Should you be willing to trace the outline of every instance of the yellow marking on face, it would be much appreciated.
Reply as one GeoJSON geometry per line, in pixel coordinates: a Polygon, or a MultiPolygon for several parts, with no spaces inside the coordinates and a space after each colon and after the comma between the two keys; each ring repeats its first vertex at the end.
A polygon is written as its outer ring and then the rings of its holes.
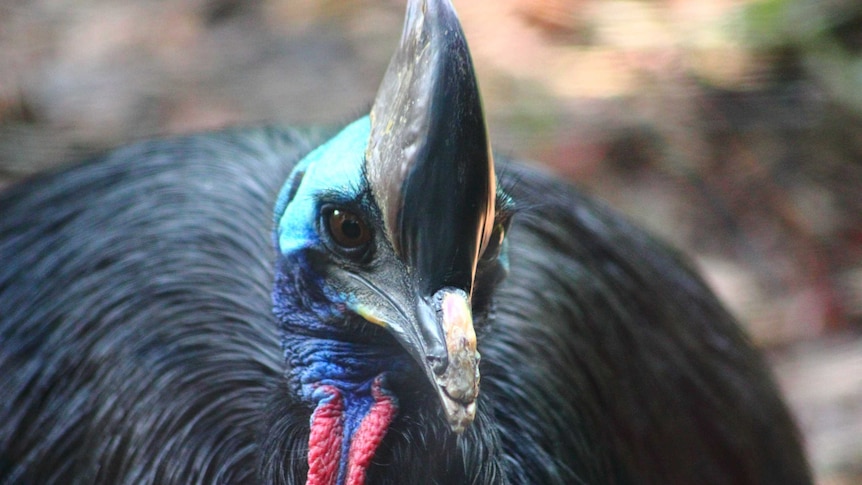
{"type": "Polygon", "coordinates": [[[357,314],[370,323],[386,328],[388,324],[375,315],[368,307],[359,305],[355,310],[357,314]]]}

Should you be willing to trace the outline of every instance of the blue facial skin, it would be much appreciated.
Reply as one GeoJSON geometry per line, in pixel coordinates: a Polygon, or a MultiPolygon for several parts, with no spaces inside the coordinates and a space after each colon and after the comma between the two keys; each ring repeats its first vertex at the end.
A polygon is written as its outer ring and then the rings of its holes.
{"type": "Polygon", "coordinates": [[[347,453],[352,436],[375,401],[370,390],[374,378],[392,369],[402,369],[409,365],[406,354],[392,349],[392,341],[376,343],[359,343],[352,339],[348,323],[373,326],[356,315],[354,297],[329,287],[325,273],[336,256],[330,253],[320,233],[320,211],[325,204],[355,201],[368,192],[363,170],[365,152],[370,132],[370,119],[363,117],[348,126],[331,140],[313,151],[297,165],[280,193],[275,212],[277,260],[273,297],[274,311],[280,326],[284,354],[288,368],[287,377],[294,391],[313,408],[332,396],[324,390],[332,386],[340,392],[345,406],[341,476],[345,472],[347,453]]]}
{"type": "Polygon", "coordinates": [[[392,355],[375,355],[376,348],[364,348],[339,337],[345,333],[345,320],[359,318],[350,310],[355,306],[352,296],[335,290],[326,284],[325,265],[313,263],[331,257],[319,230],[320,211],[325,204],[357,200],[365,190],[367,183],[363,174],[364,155],[370,132],[370,119],[366,116],[349,125],[333,138],[307,155],[296,167],[281,192],[276,207],[276,229],[275,238],[278,258],[273,296],[274,309],[281,326],[284,351],[293,384],[301,388],[301,395],[311,398],[314,390],[308,387],[330,383],[343,390],[366,388],[392,355]]]}
{"type": "Polygon", "coordinates": [[[282,255],[321,244],[320,238],[315,227],[321,200],[329,194],[339,194],[348,199],[356,198],[367,183],[363,175],[363,165],[365,153],[371,130],[370,118],[366,116],[349,125],[333,138],[313,151],[297,164],[279,196],[276,206],[276,241],[278,252],[282,255]],[[299,187],[293,190],[297,177],[302,177],[299,187]],[[288,200],[292,192],[294,197],[288,200]]]}

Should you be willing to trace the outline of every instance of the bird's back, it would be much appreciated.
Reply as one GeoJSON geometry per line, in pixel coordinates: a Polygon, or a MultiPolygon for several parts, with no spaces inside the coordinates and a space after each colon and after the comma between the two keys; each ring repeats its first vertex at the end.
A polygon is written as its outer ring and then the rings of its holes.
{"type": "Polygon", "coordinates": [[[272,276],[271,212],[276,194],[296,160],[310,148],[308,138],[289,131],[252,129],[135,144],[102,158],[24,183],[0,195],[0,383],[4,393],[0,410],[0,483],[245,483],[255,473],[257,432],[263,403],[282,373],[282,360],[269,298],[272,276]]]}
{"type": "MultiPolygon", "coordinates": [[[[0,378],[4,397],[0,413],[0,483],[250,483],[262,461],[258,444],[267,431],[264,409],[282,382],[283,363],[269,297],[272,280],[271,208],[294,162],[320,139],[278,129],[252,129],[140,143],[95,161],[30,181],[0,195],[0,378]]],[[[480,407],[497,430],[510,483],[805,483],[809,480],[796,432],[764,366],[727,313],[679,258],[638,230],[564,184],[513,164],[501,163],[501,184],[509,188],[518,208],[509,239],[510,276],[496,294],[490,324],[479,331],[482,372],[480,407]]],[[[410,475],[393,467],[390,473],[410,475]]]]}
{"type": "Polygon", "coordinates": [[[511,272],[496,296],[496,322],[483,341],[483,391],[496,405],[505,444],[524,464],[525,480],[513,479],[513,483],[791,484],[811,483],[797,430],[762,359],[735,322],[683,258],[607,208],[550,177],[514,165],[502,169],[504,181],[520,208],[509,236],[511,272]],[[530,450],[549,449],[564,460],[550,463],[530,459],[530,450]]]}

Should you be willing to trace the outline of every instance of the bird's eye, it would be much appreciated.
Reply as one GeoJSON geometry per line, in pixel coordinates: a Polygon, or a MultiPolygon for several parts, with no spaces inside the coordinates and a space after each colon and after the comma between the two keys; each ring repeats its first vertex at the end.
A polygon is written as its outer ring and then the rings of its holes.
{"type": "Polygon", "coordinates": [[[345,249],[351,250],[360,248],[368,243],[371,238],[371,233],[366,223],[357,215],[349,211],[341,209],[331,209],[327,212],[326,219],[326,223],[330,235],[332,239],[336,244],[345,249]]]}

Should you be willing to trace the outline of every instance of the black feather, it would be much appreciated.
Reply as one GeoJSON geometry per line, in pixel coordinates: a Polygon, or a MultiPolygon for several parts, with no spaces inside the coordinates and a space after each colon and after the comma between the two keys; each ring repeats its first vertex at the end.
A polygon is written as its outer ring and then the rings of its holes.
{"type": "MultiPolygon", "coordinates": [[[[143,142],[93,161],[25,182],[0,197],[0,483],[159,483],[305,483],[310,408],[293,397],[284,380],[284,368],[270,297],[275,257],[271,242],[271,213],[278,192],[296,161],[322,139],[290,129],[260,128],[143,142]]],[[[732,319],[682,258],[602,206],[564,184],[515,164],[502,161],[499,172],[517,207],[509,233],[510,274],[478,317],[482,378],[478,417],[462,436],[452,435],[423,379],[400,384],[400,410],[369,470],[368,483],[510,484],[811,484],[797,431],[762,360],[732,319]]]]}

